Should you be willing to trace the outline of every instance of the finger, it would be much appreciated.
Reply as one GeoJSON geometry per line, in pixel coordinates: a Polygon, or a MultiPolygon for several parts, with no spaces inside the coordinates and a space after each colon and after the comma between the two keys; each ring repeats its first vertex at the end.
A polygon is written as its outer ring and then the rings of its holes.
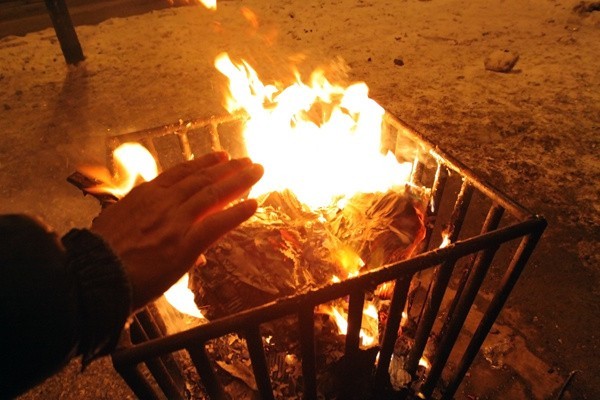
{"type": "Polygon", "coordinates": [[[226,177],[204,188],[193,195],[182,205],[182,214],[188,218],[201,218],[209,214],[226,206],[238,198],[252,187],[262,176],[264,172],[263,167],[258,164],[254,164],[236,173],[226,177]]]}
{"type": "Polygon", "coordinates": [[[228,153],[220,151],[208,153],[196,159],[184,162],[181,163],[165,171],[152,181],[163,187],[168,187],[175,184],[186,177],[192,175],[205,168],[211,167],[211,166],[225,162],[230,159],[228,153]]]}
{"type": "Polygon", "coordinates": [[[244,158],[240,159],[236,159],[215,165],[209,168],[204,169],[199,173],[188,176],[181,180],[171,188],[179,198],[187,199],[204,188],[239,172],[253,165],[252,161],[248,158],[244,158]]]}
{"type": "Polygon", "coordinates": [[[188,232],[186,236],[186,241],[189,245],[190,256],[197,257],[198,252],[202,252],[222,236],[242,223],[252,216],[256,212],[257,206],[257,202],[253,199],[249,199],[223,210],[212,214],[205,218],[199,223],[194,225],[188,232]],[[199,244],[202,248],[198,249],[199,244]]]}

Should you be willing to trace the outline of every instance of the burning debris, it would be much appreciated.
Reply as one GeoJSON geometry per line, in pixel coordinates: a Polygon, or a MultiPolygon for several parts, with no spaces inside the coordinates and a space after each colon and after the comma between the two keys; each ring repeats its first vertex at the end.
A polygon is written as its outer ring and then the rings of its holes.
{"type": "MultiPolygon", "coordinates": [[[[190,287],[203,314],[210,319],[222,317],[278,299],[316,289],[367,270],[407,258],[414,252],[424,236],[423,211],[426,203],[423,198],[410,193],[391,191],[384,193],[358,194],[349,199],[341,209],[339,204],[313,211],[298,201],[291,191],[269,193],[261,197],[259,210],[253,218],[225,236],[205,253],[205,263],[194,267],[190,273],[190,287]]],[[[343,358],[348,304],[343,299],[317,309],[318,322],[315,329],[317,356],[320,360],[319,380],[325,384],[318,389],[327,398],[334,398],[340,391],[340,383],[347,370],[344,366],[347,361],[343,358]]],[[[260,326],[262,335],[269,340],[264,343],[276,386],[275,391],[282,394],[284,398],[296,398],[302,391],[298,330],[296,317],[287,317],[260,326]]],[[[365,306],[361,334],[362,347],[357,360],[364,364],[358,371],[372,370],[375,364],[382,323],[379,317],[387,313],[387,291],[376,292],[374,287],[365,306]]],[[[216,362],[221,368],[247,383],[244,371],[250,367],[239,361],[231,359],[216,362]]],[[[369,390],[371,374],[362,377],[365,391],[369,390]]],[[[363,392],[360,398],[365,398],[367,392],[363,392]]],[[[403,368],[394,364],[393,368],[403,368]]]]}
{"type": "Polygon", "coordinates": [[[227,315],[286,296],[293,295],[317,288],[338,279],[344,279],[365,270],[407,258],[414,250],[424,235],[422,216],[423,201],[415,196],[392,191],[374,194],[359,194],[350,199],[343,209],[335,206],[317,211],[312,211],[298,201],[290,191],[269,193],[262,198],[260,209],[252,219],[228,234],[206,252],[206,264],[195,267],[192,271],[190,285],[196,296],[196,302],[207,317],[212,318],[227,315]]]}

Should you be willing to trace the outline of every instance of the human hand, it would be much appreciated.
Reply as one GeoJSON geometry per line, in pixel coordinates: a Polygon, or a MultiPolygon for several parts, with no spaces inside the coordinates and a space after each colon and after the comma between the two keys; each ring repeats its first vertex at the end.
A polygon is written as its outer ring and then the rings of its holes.
{"type": "Polygon", "coordinates": [[[152,181],[141,184],[116,203],[106,208],[93,222],[91,230],[104,238],[121,260],[132,285],[134,310],[143,306],[150,301],[159,296],[189,270],[197,259],[214,241],[252,216],[258,205],[252,198],[228,207],[231,202],[237,200],[262,177],[263,168],[246,158],[231,160],[225,152],[214,152],[194,160],[180,164],[164,172],[152,181]]]}

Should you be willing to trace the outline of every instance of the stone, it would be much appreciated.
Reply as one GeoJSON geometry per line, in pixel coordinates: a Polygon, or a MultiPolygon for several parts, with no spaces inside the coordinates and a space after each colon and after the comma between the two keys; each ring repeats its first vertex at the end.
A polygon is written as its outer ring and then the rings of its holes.
{"type": "Polygon", "coordinates": [[[486,70],[497,72],[507,73],[511,71],[519,59],[519,54],[509,51],[511,50],[496,50],[491,53],[485,58],[484,63],[486,70]]]}

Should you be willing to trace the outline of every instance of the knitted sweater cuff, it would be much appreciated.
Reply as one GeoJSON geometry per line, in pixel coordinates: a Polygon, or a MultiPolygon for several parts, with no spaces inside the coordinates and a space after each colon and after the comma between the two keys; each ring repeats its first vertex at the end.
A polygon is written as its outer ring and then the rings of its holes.
{"type": "Polygon", "coordinates": [[[108,354],[116,347],[120,335],[131,312],[132,296],[132,289],[121,262],[102,238],[86,229],[73,229],[62,238],[62,242],[67,252],[67,265],[77,278],[80,309],[81,340],[78,353],[82,354],[84,367],[97,357],[108,354]]]}

